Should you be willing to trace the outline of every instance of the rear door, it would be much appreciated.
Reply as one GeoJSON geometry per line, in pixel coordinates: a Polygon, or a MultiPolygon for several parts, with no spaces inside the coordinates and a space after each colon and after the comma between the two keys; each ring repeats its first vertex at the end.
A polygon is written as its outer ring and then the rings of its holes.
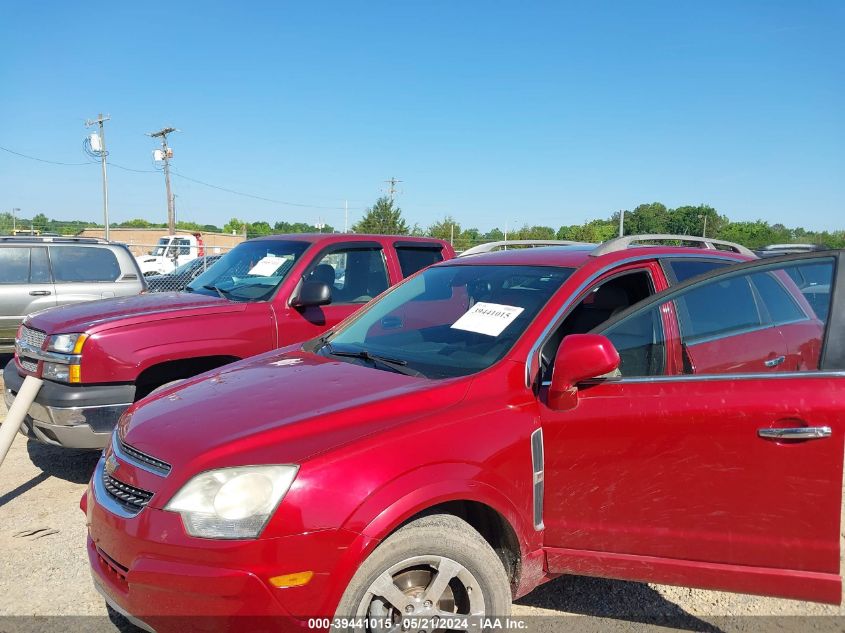
{"type": "Polygon", "coordinates": [[[117,294],[115,283],[122,273],[116,256],[110,249],[92,246],[68,245],[51,245],[49,249],[58,305],[62,305],[79,302],[113,297],[117,294]]]}
{"type": "MultiPolygon", "coordinates": [[[[837,603],[841,600],[839,545],[845,403],[845,281],[841,273],[843,253],[796,256],[742,265],[698,278],[653,297],[594,330],[610,338],[621,355],[620,376],[580,385],[577,408],[557,412],[545,407],[545,387],[539,394],[546,452],[544,523],[550,570],[703,587],[837,603]],[[738,282],[753,284],[760,273],[782,280],[807,266],[821,267],[833,291],[826,321],[800,300],[800,290],[790,289],[802,315],[796,318],[820,353],[788,371],[773,371],[765,365],[766,355],[750,355],[755,332],[735,333],[710,365],[688,362],[680,376],[667,374],[667,360],[683,348],[693,349],[696,334],[683,314],[694,316],[703,296],[721,306],[727,325],[736,319],[730,300],[738,282]],[[667,327],[666,314],[679,317],[667,327]]],[[[764,310],[772,314],[771,293],[762,297],[764,310]]]]}
{"type": "Polygon", "coordinates": [[[46,247],[30,245],[0,246],[0,346],[6,347],[13,344],[17,329],[25,316],[33,312],[55,306],[56,300],[53,283],[51,279],[46,247]]]}

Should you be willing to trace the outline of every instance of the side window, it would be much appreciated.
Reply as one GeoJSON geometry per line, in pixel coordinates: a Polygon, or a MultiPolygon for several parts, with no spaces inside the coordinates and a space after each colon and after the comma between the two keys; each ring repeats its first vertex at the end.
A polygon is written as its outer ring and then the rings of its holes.
{"type": "Polygon", "coordinates": [[[662,260],[662,265],[667,277],[673,285],[681,283],[693,277],[704,274],[718,268],[725,267],[733,263],[727,260],[703,259],[680,258],[676,259],[667,258],[662,260]]]}
{"type": "Polygon", "coordinates": [[[438,247],[437,248],[421,247],[397,246],[396,251],[403,277],[407,277],[420,270],[443,260],[442,248],[438,247]]]}
{"type": "Polygon", "coordinates": [[[697,287],[680,297],[676,301],[682,333],[688,341],[724,335],[761,327],[763,323],[748,277],[741,276],[710,283],[697,287]]]}
{"type": "Polygon", "coordinates": [[[31,249],[31,260],[30,283],[51,283],[52,281],[47,253],[47,249],[43,247],[36,247],[31,249]]]}
{"type": "Polygon", "coordinates": [[[779,280],[774,273],[758,273],[751,276],[752,282],[757,290],[766,309],[774,324],[784,324],[808,318],[797,304],[796,297],[783,286],[784,281],[788,281],[797,290],[794,285],[788,277],[784,280],[779,280]]]}
{"type": "Polygon", "coordinates": [[[308,274],[307,278],[324,282],[332,287],[332,303],[366,303],[389,287],[388,276],[382,248],[373,247],[371,248],[352,248],[332,251],[322,256],[308,274]]]}
{"type": "Polygon", "coordinates": [[[50,246],[50,255],[55,281],[59,283],[64,282],[113,282],[122,274],[116,258],[112,251],[107,248],[86,247],[78,246],[50,246]]]}
{"type": "Polygon", "coordinates": [[[179,255],[190,255],[190,241],[187,239],[178,239],[177,242],[179,246],[179,255]]]}
{"type": "Polygon", "coordinates": [[[666,373],[695,375],[766,373],[781,371],[812,371],[818,369],[825,335],[825,322],[810,317],[811,304],[794,280],[802,278],[802,267],[814,267],[813,274],[819,275],[817,268],[823,261],[822,279],[828,281],[813,287],[828,287],[827,295],[819,300],[820,308],[829,313],[830,287],[833,274],[833,259],[815,259],[809,264],[787,262],[736,274],[723,274],[677,291],[666,291],[666,301],[644,307],[622,320],[595,331],[608,337],[620,353],[620,373],[622,377],[654,376],[666,373]],[[678,316],[680,338],[666,338],[661,327],[662,314],[678,316]],[[777,327],[770,325],[767,317],[789,325],[777,327]]]}
{"type": "Polygon", "coordinates": [[[546,381],[551,379],[554,357],[561,341],[566,335],[589,332],[622,311],[652,295],[655,289],[650,274],[644,270],[624,273],[601,281],[589,290],[586,295],[569,313],[541,350],[541,380],[546,381]]]}
{"type": "Polygon", "coordinates": [[[30,259],[30,247],[8,247],[6,248],[0,248],[0,284],[24,284],[29,283],[30,259]]]}

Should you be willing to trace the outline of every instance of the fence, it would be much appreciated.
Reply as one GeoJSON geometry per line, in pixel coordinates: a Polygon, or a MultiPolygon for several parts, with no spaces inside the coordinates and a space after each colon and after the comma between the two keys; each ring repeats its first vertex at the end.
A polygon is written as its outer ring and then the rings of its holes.
{"type": "Polygon", "coordinates": [[[135,256],[147,282],[149,292],[163,292],[182,291],[193,281],[207,270],[232,248],[221,246],[203,246],[203,255],[199,256],[197,247],[188,245],[174,245],[163,247],[157,244],[134,244],[129,247],[135,256]]]}

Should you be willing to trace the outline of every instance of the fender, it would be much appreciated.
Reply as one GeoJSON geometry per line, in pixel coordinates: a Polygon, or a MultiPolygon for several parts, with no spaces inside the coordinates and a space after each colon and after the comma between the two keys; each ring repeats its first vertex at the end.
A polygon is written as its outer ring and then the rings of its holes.
{"type": "MultiPolygon", "coordinates": [[[[486,482],[475,479],[482,470],[476,465],[450,462],[429,465],[403,474],[377,490],[363,501],[348,518],[343,527],[359,535],[345,552],[332,572],[332,576],[336,581],[330,594],[325,596],[323,612],[333,614],[344,592],[358,568],[379,544],[406,520],[436,505],[451,501],[469,501],[484,504],[499,513],[511,527],[516,535],[522,560],[533,567],[542,566],[542,562],[535,553],[541,548],[542,534],[534,531],[529,514],[522,512],[499,488],[486,482]]],[[[536,577],[539,570],[531,569],[530,578],[536,577]]]]}

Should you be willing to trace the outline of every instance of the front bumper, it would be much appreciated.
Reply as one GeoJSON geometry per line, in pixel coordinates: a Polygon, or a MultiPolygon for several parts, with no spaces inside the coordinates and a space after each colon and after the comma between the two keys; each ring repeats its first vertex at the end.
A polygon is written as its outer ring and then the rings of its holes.
{"type": "MultiPolygon", "coordinates": [[[[134,401],[135,385],[115,385],[87,386],[63,384],[45,380],[22,425],[20,431],[23,435],[44,443],[72,448],[89,449],[101,449],[105,447],[120,416],[134,401]]],[[[5,386],[4,397],[7,408],[10,407],[24,380],[24,376],[19,374],[14,358],[4,367],[3,376],[5,386]]]]}
{"type": "MultiPolygon", "coordinates": [[[[109,605],[141,626],[158,632],[196,630],[302,631],[309,628],[308,618],[333,616],[340,595],[360,562],[364,549],[374,542],[348,530],[329,529],[279,537],[244,540],[222,540],[197,538],[186,535],[178,514],[148,506],[135,516],[127,517],[108,511],[111,501],[100,502],[98,496],[106,494],[101,487],[91,485],[81,504],[87,516],[88,529],[87,550],[94,583],[109,605]],[[272,576],[313,570],[314,575],[308,585],[277,589],[268,582],[272,576]]],[[[105,458],[101,458],[93,477],[101,475],[105,458]]]]}

